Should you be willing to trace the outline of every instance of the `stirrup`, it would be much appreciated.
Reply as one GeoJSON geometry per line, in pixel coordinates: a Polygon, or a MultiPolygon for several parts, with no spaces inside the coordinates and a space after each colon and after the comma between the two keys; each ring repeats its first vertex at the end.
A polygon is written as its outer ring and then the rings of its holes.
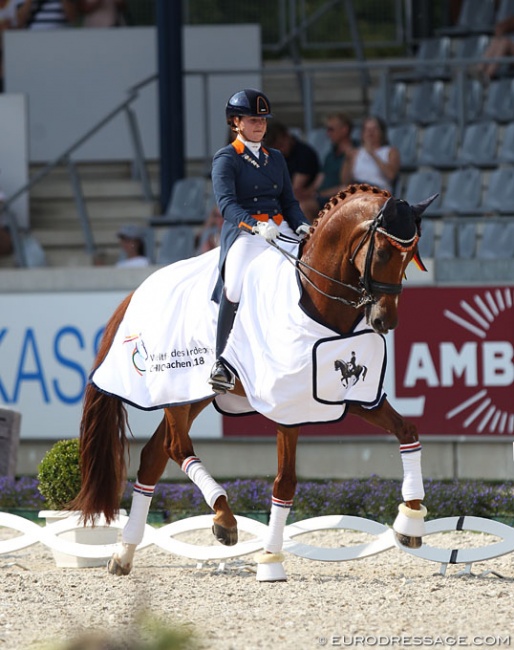
{"type": "Polygon", "coordinates": [[[219,359],[214,365],[211,371],[211,375],[207,382],[212,386],[213,391],[219,394],[223,394],[234,389],[235,385],[235,376],[233,372],[225,366],[219,359]]]}

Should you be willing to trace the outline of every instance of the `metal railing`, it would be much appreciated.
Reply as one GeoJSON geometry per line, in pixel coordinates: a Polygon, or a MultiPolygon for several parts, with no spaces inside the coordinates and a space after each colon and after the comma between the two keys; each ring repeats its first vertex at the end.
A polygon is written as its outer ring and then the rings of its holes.
{"type": "MultiPolygon", "coordinates": [[[[233,74],[240,75],[261,75],[264,89],[271,76],[288,74],[293,76],[299,85],[303,119],[302,130],[306,134],[317,126],[315,109],[319,102],[316,82],[319,75],[331,75],[335,83],[344,75],[359,72],[362,112],[363,117],[371,106],[367,93],[368,87],[365,79],[374,74],[385,89],[387,106],[387,94],[393,84],[395,72],[417,69],[424,66],[428,69],[443,65],[449,70],[452,83],[457,83],[458,99],[457,121],[462,135],[466,123],[465,106],[465,79],[470,69],[484,60],[477,58],[432,60],[424,62],[411,58],[405,59],[341,62],[335,62],[311,65],[268,66],[246,70],[204,70],[184,73],[186,77],[198,76],[202,79],[204,130],[204,149],[200,161],[204,166],[205,175],[209,172],[214,147],[209,118],[211,111],[209,89],[216,77],[233,74]]],[[[132,106],[142,88],[156,81],[158,77],[155,73],[129,89],[127,98],[117,106],[56,158],[47,164],[23,186],[7,198],[0,210],[0,214],[5,213],[11,233],[17,264],[22,267],[27,266],[20,229],[10,208],[14,201],[25,192],[29,191],[42,180],[57,166],[63,164],[67,166],[76,207],[83,233],[86,251],[92,255],[95,251],[94,240],[78,171],[71,157],[75,151],[122,112],[126,113],[134,154],[135,170],[140,181],[144,198],[150,201],[154,200],[147,170],[137,118],[132,106]]],[[[512,58],[487,59],[503,64],[512,64],[512,58]]]]}
{"type": "MultiPolygon", "coordinates": [[[[305,135],[320,125],[316,118],[316,107],[327,103],[326,99],[322,100],[317,96],[320,91],[320,77],[332,76],[334,87],[346,78],[353,78],[351,73],[358,73],[359,79],[360,107],[363,117],[370,110],[373,98],[368,95],[368,84],[362,79],[374,76],[378,83],[372,89],[375,93],[380,89],[385,92],[386,113],[383,117],[388,121],[387,110],[396,73],[426,68],[428,72],[435,67],[443,66],[449,70],[447,78],[442,80],[456,85],[458,95],[457,112],[457,121],[461,134],[467,121],[465,96],[466,90],[465,81],[471,70],[485,60],[479,57],[436,59],[422,61],[411,58],[402,58],[387,60],[352,61],[282,66],[267,66],[255,69],[239,70],[201,70],[185,74],[189,77],[196,76],[202,79],[204,130],[206,136],[204,140],[204,162],[209,163],[213,152],[212,147],[213,140],[208,118],[210,109],[208,90],[214,79],[228,75],[260,75],[264,91],[272,76],[290,75],[296,78],[300,90],[299,94],[303,116],[303,124],[288,124],[301,129],[305,135]]],[[[507,57],[486,59],[488,63],[512,64],[514,59],[507,57]]],[[[345,106],[333,101],[333,110],[345,110],[345,106]]],[[[437,80],[426,75],[427,80],[437,80]]],[[[409,84],[416,84],[414,79],[409,84]]],[[[288,104],[293,103],[289,97],[288,104]]]]}
{"type": "Polygon", "coordinates": [[[96,248],[86,203],[84,196],[79,172],[71,156],[76,151],[93,136],[101,130],[122,112],[126,114],[131,142],[133,146],[135,175],[140,180],[143,197],[152,202],[154,198],[147,169],[137,117],[132,107],[133,102],[138,98],[140,90],[157,79],[157,75],[153,75],[128,89],[126,99],[118,105],[74,142],[64,151],[31,177],[29,181],[8,197],[0,206],[0,217],[5,214],[12,241],[17,267],[28,267],[28,262],[23,241],[23,234],[12,211],[11,206],[19,197],[28,192],[45,178],[57,167],[61,165],[67,165],[74,200],[84,239],[86,252],[92,255],[96,252],[96,248]]]}

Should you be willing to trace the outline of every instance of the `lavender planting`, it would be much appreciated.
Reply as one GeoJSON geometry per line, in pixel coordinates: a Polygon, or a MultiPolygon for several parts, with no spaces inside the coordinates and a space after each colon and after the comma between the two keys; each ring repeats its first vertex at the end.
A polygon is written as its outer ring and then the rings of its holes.
{"type": "MultiPolygon", "coordinates": [[[[364,517],[389,524],[394,521],[401,498],[401,481],[373,477],[366,479],[333,480],[321,481],[300,481],[297,486],[292,516],[296,519],[329,514],[344,514],[364,517]]],[[[425,483],[426,498],[424,502],[428,510],[428,519],[451,516],[470,515],[493,518],[504,517],[514,518],[514,482],[495,483],[483,481],[459,480],[444,481],[427,479],[425,483]]],[[[199,490],[191,483],[161,483],[157,485],[151,509],[164,512],[165,519],[171,521],[179,516],[205,514],[210,512],[199,490]]],[[[242,479],[221,482],[229,494],[229,503],[236,514],[258,511],[269,511],[272,487],[272,482],[265,479],[242,479]]],[[[0,476],[0,509],[44,509],[48,506],[39,491],[37,479],[26,477],[15,479],[0,476]]],[[[128,483],[120,506],[129,510],[133,484],[128,483]]]]}

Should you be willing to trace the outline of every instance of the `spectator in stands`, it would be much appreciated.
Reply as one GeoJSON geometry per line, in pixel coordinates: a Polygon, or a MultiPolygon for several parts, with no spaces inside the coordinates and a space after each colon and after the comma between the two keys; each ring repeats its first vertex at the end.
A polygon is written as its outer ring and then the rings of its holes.
{"type": "Polygon", "coordinates": [[[79,0],[79,10],[82,16],[82,26],[94,28],[104,28],[124,26],[127,25],[126,15],[127,7],[126,0],[79,0]]]}
{"type": "Polygon", "coordinates": [[[18,0],[17,5],[17,18],[18,26],[33,30],[46,30],[70,27],[75,25],[78,17],[78,7],[75,0],[18,0]]]}
{"type": "MultiPolygon", "coordinates": [[[[511,15],[506,18],[496,23],[494,33],[483,55],[484,58],[497,58],[514,56],[514,15],[511,15]]],[[[495,77],[501,64],[497,62],[491,62],[482,64],[478,66],[479,71],[483,76],[485,82],[495,77]]]]}
{"type": "Polygon", "coordinates": [[[3,51],[3,34],[5,30],[15,28],[17,24],[16,0],[0,0],[0,94],[4,89],[3,51]]]}
{"type": "Polygon", "coordinates": [[[361,146],[354,149],[348,154],[343,165],[341,176],[341,182],[344,187],[352,182],[367,183],[385,189],[393,193],[395,184],[400,168],[400,154],[397,148],[388,144],[387,139],[386,126],[381,118],[374,116],[369,116],[363,122],[361,134],[361,146]]]}
{"type": "Polygon", "coordinates": [[[207,218],[198,237],[198,243],[196,249],[196,254],[201,254],[209,251],[220,245],[221,230],[223,223],[223,217],[217,205],[214,205],[207,218]]]}
{"type": "Polygon", "coordinates": [[[280,151],[285,158],[292,184],[293,192],[303,212],[311,223],[317,215],[319,208],[316,192],[316,188],[320,179],[320,165],[316,150],[310,145],[295,137],[282,122],[272,122],[268,127],[265,139],[265,144],[280,151]]]}
{"type": "Polygon", "coordinates": [[[340,112],[328,115],[326,122],[326,130],[332,145],[331,149],[323,161],[321,181],[318,188],[318,207],[321,209],[327,201],[341,190],[341,173],[343,164],[348,153],[352,151],[353,147],[351,136],[353,125],[351,118],[345,113],[340,112]]]}
{"type": "Polygon", "coordinates": [[[133,224],[129,224],[124,226],[118,231],[117,235],[119,239],[122,257],[116,264],[117,267],[132,268],[147,267],[150,263],[148,259],[145,255],[145,232],[143,228],[133,224]]]}

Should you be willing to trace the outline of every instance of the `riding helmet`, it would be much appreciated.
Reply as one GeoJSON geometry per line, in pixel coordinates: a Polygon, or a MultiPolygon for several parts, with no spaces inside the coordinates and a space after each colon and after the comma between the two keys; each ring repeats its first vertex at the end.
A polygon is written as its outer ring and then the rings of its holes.
{"type": "Polygon", "coordinates": [[[231,125],[233,117],[237,116],[240,117],[244,116],[272,118],[270,103],[267,97],[261,91],[254,89],[244,89],[233,94],[229,99],[226,105],[226,115],[227,123],[231,125]]]}

